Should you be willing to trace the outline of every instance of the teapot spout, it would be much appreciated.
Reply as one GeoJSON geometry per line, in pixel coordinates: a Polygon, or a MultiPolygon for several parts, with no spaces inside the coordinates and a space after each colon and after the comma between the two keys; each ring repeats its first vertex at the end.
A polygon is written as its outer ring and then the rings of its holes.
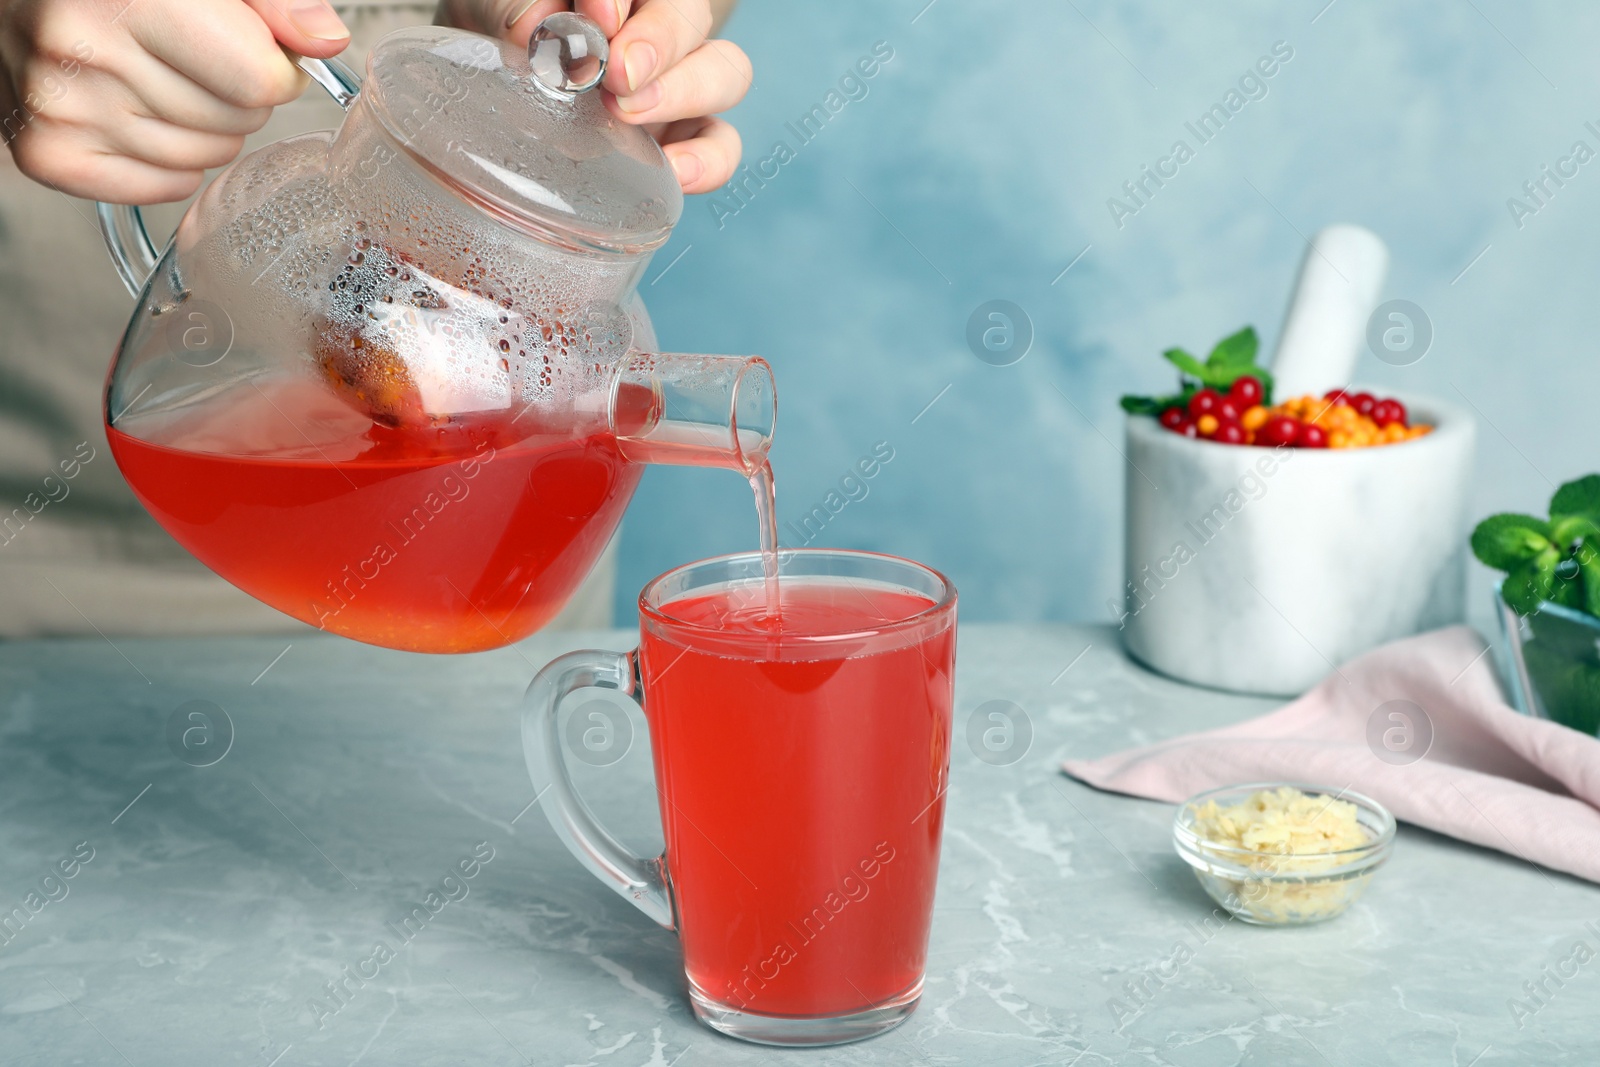
{"type": "Polygon", "coordinates": [[[776,388],[770,364],[758,357],[714,356],[633,352],[619,365],[609,392],[609,426],[625,459],[639,463],[723,467],[751,475],[764,465],[771,445],[776,416],[776,388]]]}

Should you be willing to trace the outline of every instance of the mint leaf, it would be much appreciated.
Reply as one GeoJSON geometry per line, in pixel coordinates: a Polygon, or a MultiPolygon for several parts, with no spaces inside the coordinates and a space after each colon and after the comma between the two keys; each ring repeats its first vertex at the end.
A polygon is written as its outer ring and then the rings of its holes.
{"type": "Polygon", "coordinates": [[[1551,501],[1550,510],[1552,517],[1559,516],[1586,515],[1600,522],[1600,474],[1591,474],[1582,478],[1565,483],[1558,488],[1551,501]]]}
{"type": "Polygon", "coordinates": [[[1259,340],[1253,326],[1247,326],[1218,342],[1208,357],[1205,365],[1214,369],[1242,367],[1253,367],[1259,347],[1259,340]]]}
{"type": "Polygon", "coordinates": [[[1600,618],[1600,474],[1592,474],[1561,484],[1551,499],[1549,521],[1522,514],[1497,514],[1482,521],[1473,532],[1470,543],[1476,557],[1486,565],[1508,572],[1501,589],[1506,603],[1524,614],[1535,614],[1542,599],[1600,618]]]}
{"type": "Polygon", "coordinates": [[[1580,612],[1585,610],[1585,578],[1575,569],[1571,576],[1564,576],[1558,572],[1557,579],[1554,583],[1549,598],[1551,602],[1580,612]]]}
{"type": "Polygon", "coordinates": [[[1585,541],[1574,555],[1583,578],[1585,595],[1583,609],[1592,615],[1600,616],[1600,552],[1591,541],[1585,541]]]}
{"type": "Polygon", "coordinates": [[[1205,384],[1225,393],[1238,378],[1249,376],[1257,378],[1263,385],[1263,403],[1270,407],[1274,382],[1270,373],[1256,366],[1247,364],[1234,367],[1215,368],[1210,366],[1206,367],[1205,384]]]}
{"type": "Polygon", "coordinates": [[[1167,409],[1173,407],[1186,407],[1189,400],[1198,390],[1198,386],[1190,384],[1185,386],[1181,392],[1165,396],[1151,396],[1125,395],[1121,397],[1120,404],[1123,410],[1131,414],[1150,415],[1158,415],[1167,409]]]}
{"type": "Polygon", "coordinates": [[[1194,392],[1191,382],[1223,392],[1227,391],[1238,378],[1248,375],[1256,377],[1263,385],[1264,403],[1270,406],[1274,384],[1271,374],[1253,363],[1259,348],[1259,340],[1253,327],[1248,326],[1218,342],[1204,362],[1185,349],[1174,347],[1163,352],[1163,357],[1178,368],[1185,386],[1183,396],[1184,401],[1194,392]]]}
{"type": "Polygon", "coordinates": [[[1502,593],[1506,603],[1521,614],[1530,615],[1538,611],[1540,604],[1550,598],[1557,580],[1555,571],[1562,555],[1553,547],[1548,547],[1533,558],[1521,562],[1512,567],[1502,586],[1502,593]]]}
{"type": "Polygon", "coordinates": [[[1257,368],[1254,372],[1255,376],[1263,383],[1263,405],[1269,407],[1273,405],[1274,380],[1271,374],[1266,369],[1257,368]]]}
{"type": "Polygon", "coordinates": [[[1542,520],[1523,514],[1503,513],[1490,516],[1478,524],[1471,536],[1471,546],[1475,556],[1487,566],[1504,571],[1511,571],[1520,564],[1533,559],[1546,551],[1556,552],[1550,541],[1551,527],[1542,520]]]}
{"type": "Polygon", "coordinates": [[[1574,514],[1557,515],[1553,513],[1549,538],[1552,543],[1565,550],[1581,539],[1586,540],[1600,539],[1600,527],[1588,515],[1574,514]]]}
{"type": "Polygon", "coordinates": [[[1163,352],[1163,356],[1177,367],[1180,372],[1192,378],[1211,384],[1207,379],[1207,367],[1194,356],[1182,348],[1172,348],[1163,352]]]}

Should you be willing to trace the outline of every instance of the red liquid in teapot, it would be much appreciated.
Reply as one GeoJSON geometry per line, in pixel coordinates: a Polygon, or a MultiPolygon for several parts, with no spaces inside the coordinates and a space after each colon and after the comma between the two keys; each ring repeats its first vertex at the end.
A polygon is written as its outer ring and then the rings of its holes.
{"type": "Polygon", "coordinates": [[[842,641],[820,650],[784,642],[785,635],[832,635],[866,631],[928,609],[933,602],[916,594],[803,578],[783,579],[778,617],[769,616],[764,598],[725,592],[680,598],[661,609],[669,617],[715,629],[716,634],[700,643],[644,626],[640,654],[669,870],[688,976],[712,1000],[760,1014],[805,1016],[855,1011],[906,992],[924,973],[938,861],[951,726],[955,628],[842,641]]]}
{"type": "Polygon", "coordinates": [[[610,436],[540,432],[530,416],[518,420],[509,415],[439,429],[385,428],[329,402],[251,388],[150,442],[109,428],[110,449],[137,498],[162,526],[199,560],[250,595],[305,622],[365,642],[411,651],[466,652],[502,646],[536,631],[558,612],[594,564],[619,522],[643,468],[625,462],[610,436]]]}

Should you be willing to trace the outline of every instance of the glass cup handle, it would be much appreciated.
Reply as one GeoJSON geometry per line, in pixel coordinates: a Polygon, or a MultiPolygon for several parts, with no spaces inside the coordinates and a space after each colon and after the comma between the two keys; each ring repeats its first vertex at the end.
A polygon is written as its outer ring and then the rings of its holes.
{"type": "Polygon", "coordinates": [[[590,872],[666,929],[676,929],[664,855],[651,859],[635,855],[613,837],[598,821],[574,788],[558,731],[558,709],[563,698],[581,688],[611,688],[642,704],[635,651],[624,654],[599,650],[583,650],[568,653],[552,661],[537,674],[524,697],[521,721],[524,752],[530,776],[545,815],[564,844],[590,872]]]}
{"type": "MultiPolygon", "coordinates": [[[[143,219],[141,206],[97,202],[96,211],[99,227],[116,271],[133,297],[138,298],[160,259],[143,219]]],[[[360,91],[361,79],[352,68],[334,57],[326,60],[290,56],[296,63],[344,109],[348,109],[360,91]]]]}

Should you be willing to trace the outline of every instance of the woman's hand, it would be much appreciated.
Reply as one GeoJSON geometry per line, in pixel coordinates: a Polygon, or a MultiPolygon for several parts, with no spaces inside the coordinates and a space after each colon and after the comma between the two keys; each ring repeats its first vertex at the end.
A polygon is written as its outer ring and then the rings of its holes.
{"type": "Polygon", "coordinates": [[[283,50],[325,59],[348,44],[348,31],[324,0],[0,0],[0,130],[22,173],[74,196],[139,205],[184,199],[198,189],[206,169],[230,163],[241,150],[245,135],[262,128],[273,107],[297,97],[307,81],[283,50]]]}
{"type": "Polygon", "coordinates": [[[611,60],[603,84],[608,109],[621,121],[644,126],[662,145],[686,193],[701,193],[716,189],[732,177],[741,156],[741,140],[732,125],[715,116],[739,103],[751,84],[751,64],[742,50],[731,42],[707,38],[732,4],[729,0],[576,0],[576,5],[558,0],[441,0],[438,21],[526,44],[538,22],[553,12],[573,8],[597,22],[611,42],[611,60]]]}

